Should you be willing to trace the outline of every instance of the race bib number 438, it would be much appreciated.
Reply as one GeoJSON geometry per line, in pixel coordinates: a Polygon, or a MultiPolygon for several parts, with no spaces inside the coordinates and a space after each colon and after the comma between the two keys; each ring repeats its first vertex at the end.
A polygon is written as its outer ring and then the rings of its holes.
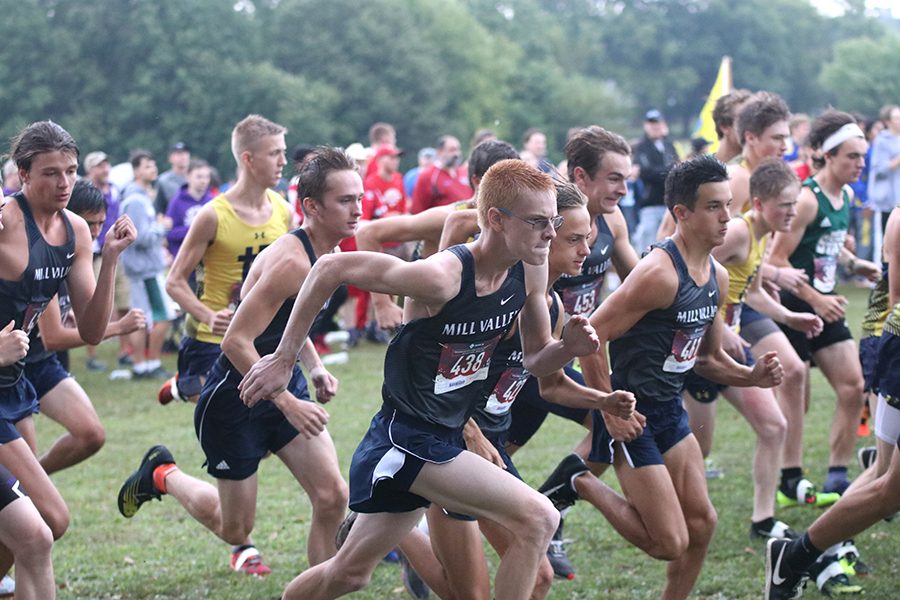
{"type": "Polygon", "coordinates": [[[485,380],[488,374],[490,359],[494,349],[500,340],[500,335],[490,340],[482,342],[464,343],[448,343],[443,345],[438,365],[438,371],[435,378],[434,393],[441,394],[464,387],[476,381],[485,380]]]}

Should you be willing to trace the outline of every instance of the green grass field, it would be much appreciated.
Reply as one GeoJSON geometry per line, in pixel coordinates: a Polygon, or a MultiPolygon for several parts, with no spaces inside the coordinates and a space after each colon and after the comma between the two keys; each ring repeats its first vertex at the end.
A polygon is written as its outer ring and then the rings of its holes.
{"type": "MultiPolygon", "coordinates": [[[[194,434],[192,404],[157,405],[155,382],[109,381],[107,375],[85,372],[83,350],[72,354],[73,371],[92,398],[107,431],[107,443],[98,455],[53,477],[71,510],[72,520],[68,533],[55,546],[54,565],[62,599],[200,598],[233,599],[278,597],[286,583],[306,566],[305,543],[311,509],[305,495],[277,459],[264,460],[259,473],[260,485],[255,540],[274,573],[262,580],[233,573],[228,569],[229,549],[200,526],[171,497],[145,505],[131,521],[120,516],[116,508],[116,491],[149,446],[160,442],[170,447],[183,471],[204,478],[203,457],[194,434]]],[[[752,495],[750,472],[753,437],[746,423],[723,401],[719,409],[714,456],[717,465],[725,470],[725,478],[710,482],[710,493],[719,515],[719,525],[694,597],[716,599],[748,599],[762,597],[764,546],[747,538],[752,495]]],[[[573,539],[568,548],[579,573],[574,581],[556,581],[549,598],[618,599],[658,598],[666,567],[626,544],[593,508],[580,502],[567,518],[566,537],[573,539]]],[[[345,475],[352,453],[380,403],[383,347],[365,344],[351,352],[351,362],[333,368],[341,383],[340,396],[329,405],[331,431],[345,475]]],[[[855,540],[875,573],[862,581],[868,599],[900,598],[900,543],[895,524],[880,523],[855,540]]],[[[536,487],[584,433],[578,426],[551,417],[529,446],[516,456],[517,466],[529,483],[536,487]]],[[[819,373],[814,372],[812,405],[807,424],[805,461],[811,480],[821,484],[827,464],[827,438],[834,397],[819,373]]],[[[377,599],[406,597],[396,564],[381,564],[369,588],[353,597],[377,599]]],[[[778,512],[777,517],[803,530],[822,511],[796,507],[778,512]]],[[[36,419],[41,448],[46,448],[61,430],[40,416],[36,419]]],[[[861,290],[847,289],[851,297],[851,323],[858,325],[867,294],[861,290]]],[[[112,364],[117,343],[101,345],[101,357],[112,364]]],[[[818,591],[807,589],[806,597],[819,597],[818,591]]],[[[612,472],[604,479],[614,485],[612,472]]],[[[172,369],[174,356],[165,361],[172,369]]],[[[493,567],[497,557],[489,552],[493,567]]]]}

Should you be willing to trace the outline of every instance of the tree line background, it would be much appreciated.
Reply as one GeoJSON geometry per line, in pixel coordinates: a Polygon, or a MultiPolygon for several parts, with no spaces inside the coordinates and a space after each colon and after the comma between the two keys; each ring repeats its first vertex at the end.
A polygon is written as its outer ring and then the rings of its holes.
{"type": "Polygon", "coordinates": [[[182,140],[228,175],[233,169],[228,137],[233,124],[252,111],[288,126],[288,143],[365,144],[368,127],[377,120],[395,124],[401,145],[412,150],[433,144],[438,134],[452,133],[465,142],[476,129],[486,127],[517,144],[526,128],[539,126],[546,132],[552,159],[557,159],[569,127],[597,123],[626,134],[639,134],[642,112],[655,107],[666,112],[674,136],[686,136],[711,86],[722,55],[733,56],[735,86],[780,92],[795,111],[816,112],[829,104],[875,116],[881,104],[900,101],[900,30],[896,22],[867,15],[863,0],[846,0],[847,14],[833,19],[822,16],[805,0],[506,0],[0,0],[0,135],[8,138],[29,121],[51,118],[73,133],[83,152],[103,148],[117,163],[133,147],[145,147],[162,155],[171,142],[182,140]]]}

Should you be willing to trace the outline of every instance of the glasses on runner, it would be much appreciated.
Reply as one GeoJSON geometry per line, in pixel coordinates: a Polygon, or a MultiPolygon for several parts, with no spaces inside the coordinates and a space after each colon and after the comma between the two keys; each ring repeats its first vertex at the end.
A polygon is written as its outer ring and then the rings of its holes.
{"type": "Polygon", "coordinates": [[[545,231],[550,225],[554,230],[558,230],[562,225],[564,221],[564,217],[561,215],[557,215],[551,218],[543,218],[541,217],[529,219],[523,218],[516,215],[506,208],[498,207],[497,210],[507,216],[516,218],[530,225],[533,230],[538,231],[545,231]]]}

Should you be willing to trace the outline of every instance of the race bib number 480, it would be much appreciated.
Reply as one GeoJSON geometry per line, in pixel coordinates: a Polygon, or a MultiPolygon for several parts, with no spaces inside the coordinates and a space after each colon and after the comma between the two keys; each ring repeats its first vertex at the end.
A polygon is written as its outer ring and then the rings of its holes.
{"type": "Polygon", "coordinates": [[[674,373],[682,373],[687,371],[694,366],[703,337],[707,327],[703,326],[690,330],[676,330],[673,340],[671,353],[664,362],[663,371],[674,373]]]}
{"type": "Polygon", "coordinates": [[[498,381],[487,402],[484,410],[488,413],[499,416],[507,413],[510,409],[513,402],[527,381],[530,375],[524,368],[518,367],[505,370],[498,381]]]}
{"type": "Polygon", "coordinates": [[[438,365],[438,371],[435,378],[434,394],[443,394],[466,386],[476,381],[487,379],[491,355],[500,339],[500,335],[488,341],[468,343],[448,343],[443,345],[438,365]]]}

